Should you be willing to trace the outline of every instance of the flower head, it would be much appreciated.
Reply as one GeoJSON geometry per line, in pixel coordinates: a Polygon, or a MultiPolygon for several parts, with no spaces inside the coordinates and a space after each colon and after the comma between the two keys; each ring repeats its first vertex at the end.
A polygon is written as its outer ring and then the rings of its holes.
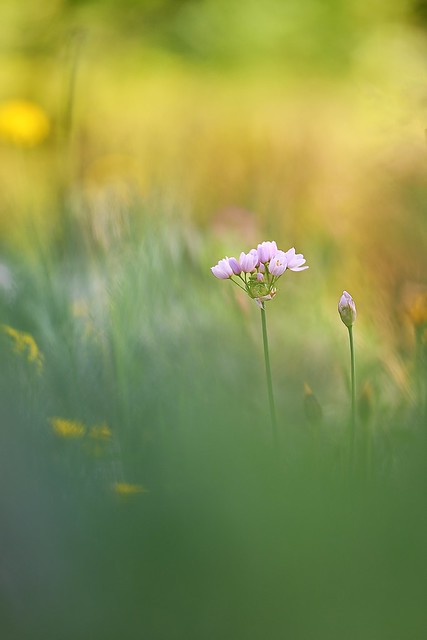
{"type": "Polygon", "coordinates": [[[278,249],[275,241],[265,241],[257,245],[257,249],[251,249],[248,253],[242,252],[238,260],[234,257],[221,259],[211,270],[214,276],[220,279],[229,279],[246,292],[257,304],[260,308],[264,309],[264,302],[271,300],[275,297],[277,290],[275,285],[277,281],[288,268],[293,271],[300,271],[308,268],[308,266],[301,266],[306,262],[302,254],[296,254],[294,247],[285,252],[278,249]]]}
{"type": "Polygon", "coordinates": [[[352,297],[347,291],[343,291],[343,293],[338,303],[338,311],[340,315],[342,321],[347,327],[351,327],[354,323],[356,318],[356,307],[354,301],[352,297]]]}

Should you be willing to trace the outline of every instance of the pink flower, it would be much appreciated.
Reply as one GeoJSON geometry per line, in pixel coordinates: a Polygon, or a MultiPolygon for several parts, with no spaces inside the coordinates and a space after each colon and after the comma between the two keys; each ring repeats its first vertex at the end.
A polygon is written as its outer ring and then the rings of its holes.
{"type": "Polygon", "coordinates": [[[308,266],[303,266],[306,261],[301,253],[296,255],[295,248],[290,248],[285,254],[287,262],[287,267],[291,270],[296,271],[300,271],[309,268],[308,266]]]}
{"type": "Polygon", "coordinates": [[[273,258],[270,261],[269,266],[269,270],[272,275],[278,277],[283,274],[287,267],[287,261],[286,254],[282,251],[277,251],[273,258]]]}
{"type": "Polygon", "coordinates": [[[270,261],[278,251],[277,246],[275,241],[265,241],[260,244],[258,244],[257,251],[258,256],[260,263],[265,263],[270,261]]]}
{"type": "Polygon", "coordinates": [[[300,271],[308,268],[305,264],[306,260],[302,254],[296,254],[295,249],[291,248],[286,252],[277,249],[277,244],[273,241],[265,241],[257,245],[257,249],[251,249],[248,253],[242,252],[237,260],[235,257],[227,257],[219,261],[211,270],[215,277],[221,279],[229,279],[246,292],[263,309],[264,303],[274,298],[276,294],[275,284],[278,278],[288,269],[295,271],[300,271]],[[241,283],[236,280],[237,275],[241,283]]]}
{"type": "Polygon", "coordinates": [[[232,257],[228,259],[229,264],[232,270],[235,275],[239,275],[241,273],[242,269],[238,261],[233,257],[232,257]]]}
{"type": "Polygon", "coordinates": [[[247,255],[243,252],[240,254],[239,261],[241,268],[243,272],[248,273],[252,272],[255,268],[258,262],[258,255],[256,250],[251,250],[247,255]]]}
{"type": "Polygon", "coordinates": [[[220,279],[228,279],[233,275],[233,271],[229,263],[229,260],[225,258],[220,260],[216,266],[211,267],[211,270],[214,276],[220,279]]]}

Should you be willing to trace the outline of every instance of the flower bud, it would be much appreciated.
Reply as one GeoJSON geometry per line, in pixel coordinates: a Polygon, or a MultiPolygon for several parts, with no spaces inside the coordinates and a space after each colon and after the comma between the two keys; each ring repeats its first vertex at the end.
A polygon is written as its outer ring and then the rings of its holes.
{"type": "Polygon", "coordinates": [[[351,327],[354,323],[356,318],[356,307],[354,301],[352,297],[348,292],[344,291],[339,301],[338,306],[338,310],[342,321],[347,327],[351,327]]]}

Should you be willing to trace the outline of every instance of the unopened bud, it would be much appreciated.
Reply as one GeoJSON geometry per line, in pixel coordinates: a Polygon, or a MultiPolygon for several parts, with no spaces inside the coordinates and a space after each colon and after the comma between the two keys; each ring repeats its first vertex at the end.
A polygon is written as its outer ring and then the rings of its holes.
{"type": "Polygon", "coordinates": [[[356,318],[356,307],[354,301],[352,297],[348,292],[344,291],[339,301],[338,306],[338,310],[342,321],[347,327],[351,327],[354,323],[356,318]]]}

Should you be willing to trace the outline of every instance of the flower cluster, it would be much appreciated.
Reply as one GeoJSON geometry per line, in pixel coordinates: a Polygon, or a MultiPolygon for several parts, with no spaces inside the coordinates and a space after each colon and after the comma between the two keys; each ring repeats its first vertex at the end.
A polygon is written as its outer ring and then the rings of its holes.
{"type": "Polygon", "coordinates": [[[306,261],[302,254],[296,254],[294,247],[285,252],[278,249],[275,241],[267,241],[258,245],[257,249],[252,249],[246,254],[242,251],[238,260],[234,257],[221,259],[211,270],[214,276],[220,279],[230,279],[247,293],[257,303],[260,308],[264,308],[264,302],[272,299],[277,294],[275,285],[279,277],[288,269],[295,271],[301,271],[309,267],[304,265],[306,261]],[[241,280],[241,285],[237,279],[241,280]]]}

